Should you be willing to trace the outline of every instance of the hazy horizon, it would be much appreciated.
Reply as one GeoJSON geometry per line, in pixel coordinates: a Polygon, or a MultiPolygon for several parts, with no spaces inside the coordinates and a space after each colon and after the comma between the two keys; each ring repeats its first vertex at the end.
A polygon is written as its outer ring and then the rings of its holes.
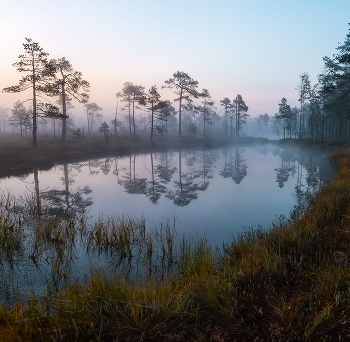
{"type": "MultiPolygon", "coordinates": [[[[278,111],[278,103],[285,96],[291,106],[298,105],[296,88],[299,82],[299,76],[304,72],[309,72],[313,85],[323,68],[322,56],[333,56],[339,43],[343,42],[348,31],[348,18],[346,9],[350,9],[350,3],[343,1],[330,2],[322,1],[294,1],[281,4],[275,0],[266,2],[258,1],[233,2],[225,1],[212,2],[174,1],[101,1],[69,2],[65,0],[58,3],[43,3],[37,0],[30,3],[21,0],[2,5],[5,16],[1,22],[3,51],[0,66],[1,74],[0,89],[16,84],[22,76],[12,65],[24,51],[22,45],[27,37],[38,43],[51,58],[66,57],[91,85],[89,102],[95,102],[104,109],[101,113],[106,117],[114,116],[117,99],[115,93],[121,91],[123,83],[128,81],[144,86],[147,91],[152,85],[156,85],[164,99],[173,101],[174,95],[168,90],[162,90],[161,86],[176,71],[184,71],[200,83],[198,89],[207,88],[215,101],[219,114],[223,108],[218,103],[222,99],[228,96],[231,100],[240,93],[249,108],[248,114],[253,117],[266,113],[272,115],[278,111]]],[[[10,94],[0,93],[0,106],[11,108],[18,99],[24,100],[31,94],[25,93],[10,94]]],[[[73,117],[83,117],[83,108],[81,104],[74,102],[73,117]]]]}

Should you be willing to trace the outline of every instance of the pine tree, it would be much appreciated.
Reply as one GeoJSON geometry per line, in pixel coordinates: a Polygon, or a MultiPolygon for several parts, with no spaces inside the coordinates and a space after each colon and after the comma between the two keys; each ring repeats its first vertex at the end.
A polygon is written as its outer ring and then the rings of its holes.
{"type": "Polygon", "coordinates": [[[225,135],[227,135],[228,123],[228,115],[231,114],[233,106],[230,100],[227,97],[222,100],[220,100],[220,103],[223,107],[224,105],[225,115],[225,135]]]}
{"type": "Polygon", "coordinates": [[[311,86],[309,78],[309,74],[305,72],[301,75],[300,76],[300,81],[299,85],[297,89],[299,90],[299,97],[298,101],[300,102],[300,136],[302,140],[305,134],[305,116],[304,105],[306,100],[310,98],[311,86]]]}
{"type": "Polygon", "coordinates": [[[161,121],[161,122],[165,122],[165,126],[164,129],[167,135],[168,133],[168,122],[172,116],[176,115],[176,111],[174,107],[172,106],[170,101],[166,100],[167,101],[163,101],[163,103],[157,114],[157,119],[161,121]]]}
{"type": "Polygon", "coordinates": [[[93,123],[95,116],[103,116],[98,112],[104,109],[100,107],[94,102],[92,103],[87,103],[83,106],[86,108],[88,125],[88,132],[89,134],[92,132],[93,128],[93,123]]]}
{"type": "Polygon", "coordinates": [[[32,98],[30,99],[32,102],[32,123],[33,147],[36,147],[37,143],[37,124],[38,116],[49,117],[62,117],[62,114],[59,113],[58,108],[48,103],[43,103],[38,100],[38,95],[52,92],[52,85],[55,74],[55,69],[48,63],[47,59],[48,53],[44,52],[42,47],[40,47],[38,43],[33,43],[31,38],[25,38],[27,42],[23,44],[25,53],[19,56],[20,61],[13,64],[19,72],[29,73],[27,75],[22,77],[17,85],[9,87],[3,89],[3,92],[12,93],[16,93],[31,89],[32,91],[32,98]]]}
{"type": "Polygon", "coordinates": [[[279,115],[277,115],[277,118],[282,119],[283,124],[284,140],[286,137],[286,129],[288,129],[291,133],[291,122],[293,113],[292,112],[290,105],[287,104],[287,100],[284,96],[281,100],[281,103],[278,104],[279,108],[279,115]]]}
{"type": "Polygon", "coordinates": [[[101,126],[100,126],[98,131],[104,134],[105,139],[108,143],[110,135],[109,126],[106,122],[103,122],[101,126]]]}
{"type": "Polygon", "coordinates": [[[166,86],[162,87],[172,89],[177,96],[173,101],[179,101],[179,136],[182,136],[181,130],[182,110],[184,106],[184,102],[192,102],[192,98],[198,98],[198,94],[197,90],[198,85],[198,81],[193,80],[187,73],[178,71],[172,75],[174,76],[165,81],[166,86]]]}
{"type": "Polygon", "coordinates": [[[129,115],[129,124],[130,136],[132,133],[131,128],[133,125],[133,134],[136,135],[135,116],[135,103],[136,103],[140,102],[144,93],[144,87],[143,87],[139,85],[134,85],[133,83],[129,82],[125,82],[122,91],[116,94],[117,98],[122,98],[122,101],[127,103],[129,115]],[[132,109],[132,126],[131,123],[131,107],[132,109]]]}
{"type": "Polygon", "coordinates": [[[152,141],[155,127],[154,121],[155,117],[155,112],[160,109],[161,109],[165,106],[165,102],[160,101],[160,95],[158,91],[156,86],[152,86],[147,93],[145,93],[139,103],[142,105],[146,106],[146,108],[151,114],[151,139],[152,141]]]}
{"type": "Polygon", "coordinates": [[[26,109],[21,101],[17,101],[14,105],[14,108],[11,110],[12,114],[9,119],[9,125],[10,125],[14,127],[19,127],[21,135],[21,140],[23,136],[23,131],[28,128],[31,128],[30,116],[30,112],[28,113],[27,109],[26,109]]]}
{"type": "Polygon", "coordinates": [[[246,122],[245,120],[249,115],[247,114],[248,108],[243,100],[241,95],[238,94],[234,100],[232,101],[233,105],[235,120],[236,136],[239,136],[240,132],[242,129],[242,125],[246,122]]]}
{"type": "Polygon", "coordinates": [[[90,84],[86,80],[82,79],[82,73],[78,71],[74,71],[70,62],[64,58],[50,60],[50,64],[52,69],[56,71],[56,78],[54,83],[52,95],[56,95],[60,96],[60,101],[62,105],[62,140],[64,141],[66,137],[67,125],[67,108],[72,98],[81,103],[87,103],[89,96],[87,93],[89,90],[90,84]]]}
{"type": "Polygon", "coordinates": [[[203,89],[202,93],[198,95],[204,99],[204,101],[202,101],[203,106],[194,106],[194,110],[199,116],[203,122],[203,135],[205,138],[206,134],[206,125],[211,124],[212,122],[211,113],[210,109],[214,106],[214,101],[211,101],[211,96],[208,90],[207,89],[203,89]]]}

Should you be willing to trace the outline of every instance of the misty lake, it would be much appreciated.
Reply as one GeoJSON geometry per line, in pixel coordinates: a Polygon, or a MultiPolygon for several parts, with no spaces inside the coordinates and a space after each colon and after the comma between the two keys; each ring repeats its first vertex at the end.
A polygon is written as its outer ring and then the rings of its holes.
{"type": "MultiPolygon", "coordinates": [[[[213,245],[221,245],[223,241],[228,242],[246,227],[261,225],[265,227],[282,215],[288,216],[291,210],[303,210],[311,197],[319,190],[321,186],[332,178],[334,171],[326,154],[289,145],[268,144],[248,147],[234,146],[218,149],[153,153],[120,157],[106,157],[58,165],[47,171],[38,171],[19,177],[2,178],[0,182],[0,187],[4,193],[10,192],[15,198],[18,208],[31,201],[39,205],[46,216],[61,217],[68,213],[83,213],[94,220],[104,217],[129,217],[135,219],[144,219],[146,228],[151,230],[168,222],[175,223],[176,234],[196,237],[205,235],[208,242],[213,245]]],[[[3,259],[1,266],[1,287],[15,286],[41,292],[44,285],[49,283],[53,272],[54,259],[48,250],[43,250],[35,257],[27,258],[34,248],[24,244],[17,253],[3,259]]],[[[71,259],[62,267],[64,278],[73,280],[89,273],[90,267],[97,265],[115,271],[117,262],[110,254],[82,248],[78,248],[66,256],[71,259]]],[[[33,233],[27,230],[24,239],[28,239],[33,233]]]]}

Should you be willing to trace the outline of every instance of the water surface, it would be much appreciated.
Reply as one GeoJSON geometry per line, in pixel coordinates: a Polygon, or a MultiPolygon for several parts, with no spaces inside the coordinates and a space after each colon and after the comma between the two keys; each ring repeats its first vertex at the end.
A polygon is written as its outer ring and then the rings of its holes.
{"type": "MultiPolygon", "coordinates": [[[[333,172],[327,155],[290,146],[280,147],[273,144],[249,147],[234,146],[220,149],[168,152],[93,159],[82,162],[58,165],[48,171],[35,171],[31,174],[1,179],[0,188],[16,197],[18,208],[22,208],[30,203],[35,210],[39,210],[47,216],[58,217],[74,213],[85,213],[94,220],[99,217],[127,215],[137,219],[144,217],[146,224],[146,230],[158,227],[167,220],[175,223],[177,235],[198,236],[205,234],[208,241],[214,245],[229,241],[246,226],[267,225],[281,215],[288,215],[292,209],[302,210],[307,205],[309,198],[317,192],[323,184],[331,179],[333,172]]],[[[83,246],[84,242],[75,242],[75,246],[67,256],[67,260],[61,255],[59,259],[59,270],[53,271],[57,256],[54,252],[50,254],[44,247],[41,255],[29,259],[27,254],[33,253],[32,248],[25,247],[18,256],[2,262],[2,287],[17,284],[23,289],[30,288],[40,292],[44,285],[50,283],[50,277],[62,275],[62,279],[72,279],[88,274],[91,266],[96,264],[115,272],[117,260],[107,253],[97,253],[83,246]]]]}

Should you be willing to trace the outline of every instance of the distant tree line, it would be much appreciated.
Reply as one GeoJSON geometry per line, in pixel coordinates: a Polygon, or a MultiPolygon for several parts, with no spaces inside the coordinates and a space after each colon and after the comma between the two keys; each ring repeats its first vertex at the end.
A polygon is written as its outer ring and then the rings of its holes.
{"type": "Polygon", "coordinates": [[[177,71],[160,87],[172,90],[175,96],[172,100],[162,99],[156,84],[146,91],[145,87],[129,82],[125,82],[120,92],[116,93],[116,98],[124,104],[116,109],[114,119],[109,122],[103,120],[102,108],[94,102],[89,102],[89,83],[84,80],[81,72],[74,70],[70,62],[64,58],[48,60],[48,54],[37,44],[27,37],[24,45],[24,54],[19,56],[19,61],[13,64],[24,75],[16,85],[4,88],[3,92],[16,93],[31,89],[32,96],[24,101],[17,101],[12,110],[0,107],[0,131],[5,129],[6,123],[14,129],[19,129],[22,135],[31,132],[34,146],[36,147],[38,123],[44,127],[51,119],[55,136],[57,120],[62,141],[66,139],[68,127],[74,140],[97,131],[104,135],[106,141],[120,133],[134,136],[138,134],[149,134],[152,140],[155,135],[166,134],[195,136],[199,134],[205,137],[216,133],[228,136],[239,136],[243,134],[243,127],[247,122],[246,131],[251,135],[273,134],[278,137],[300,139],[310,138],[314,140],[343,141],[350,140],[350,32],[343,43],[337,47],[338,53],[332,57],[324,57],[324,72],[318,75],[318,82],[312,86],[309,74],[305,72],[300,75],[300,81],[297,87],[299,106],[291,107],[284,96],[278,105],[278,112],[271,116],[266,113],[249,120],[248,107],[239,93],[232,100],[226,97],[220,101],[220,110],[216,106],[207,88],[198,91],[198,82],[182,71],[177,71]],[[86,111],[86,126],[74,130],[68,111],[73,107],[72,100],[83,104],[86,111]],[[47,100],[42,100],[46,97],[57,98],[55,104],[47,100]],[[29,108],[24,107],[28,101],[29,108]]]}
{"type": "Polygon", "coordinates": [[[287,99],[283,97],[279,105],[279,111],[275,118],[281,120],[276,125],[276,130],[285,138],[287,137],[299,139],[310,138],[314,140],[342,141],[346,141],[350,140],[350,39],[350,31],[346,37],[344,43],[337,47],[338,53],[331,57],[324,57],[324,72],[318,75],[318,82],[314,85],[311,84],[309,74],[306,72],[300,75],[300,81],[297,88],[298,94],[299,107],[291,108],[287,103],[287,99]]]}
{"type": "MultiPolygon", "coordinates": [[[[170,131],[175,132],[177,127],[177,134],[182,137],[184,127],[186,133],[191,136],[196,135],[200,130],[204,137],[213,130],[215,131],[215,123],[221,119],[208,90],[198,91],[198,81],[194,80],[187,73],[180,71],[176,71],[169,79],[165,80],[165,84],[161,87],[173,90],[175,97],[173,101],[178,103],[177,109],[173,108],[171,100],[162,100],[156,85],[152,86],[147,92],[141,85],[135,85],[131,82],[125,82],[122,90],[115,95],[126,105],[121,109],[128,114],[126,119],[130,135],[136,135],[135,112],[135,108],[140,109],[150,115],[143,124],[145,130],[149,125],[151,140],[155,134],[166,134],[170,131]],[[202,99],[201,103],[197,106],[194,102],[195,99],[202,99]]],[[[243,125],[246,121],[248,108],[243,100],[241,95],[237,95],[235,99],[231,102],[227,97],[219,103],[225,108],[225,134],[239,136],[243,125]],[[226,129],[230,125],[230,132],[226,129]]],[[[122,127],[121,121],[118,127],[122,127]]],[[[117,125],[114,120],[113,125],[117,125]]]]}
{"type": "MultiPolygon", "coordinates": [[[[173,90],[175,97],[173,101],[179,103],[176,110],[171,101],[166,99],[161,99],[157,86],[152,86],[147,92],[142,85],[136,85],[131,82],[125,82],[121,91],[115,95],[124,103],[119,112],[117,106],[114,119],[109,123],[102,120],[101,107],[94,102],[89,102],[89,89],[90,85],[83,77],[81,72],[74,70],[70,62],[64,57],[56,59],[48,59],[48,55],[38,43],[33,42],[31,38],[26,38],[23,54],[19,56],[19,61],[13,64],[19,72],[24,73],[18,84],[4,88],[2,92],[15,93],[31,90],[32,96],[24,101],[16,101],[10,115],[10,109],[0,107],[0,128],[6,124],[20,131],[21,137],[31,131],[34,148],[37,144],[37,138],[38,124],[44,128],[44,133],[48,122],[52,121],[52,129],[55,137],[57,132],[56,125],[61,131],[61,140],[66,140],[68,128],[75,140],[93,132],[97,119],[98,127],[94,130],[102,133],[107,141],[119,131],[128,131],[130,135],[136,135],[138,131],[150,131],[151,140],[157,134],[166,134],[170,133],[182,136],[184,130],[189,136],[194,136],[199,132],[205,136],[215,132],[220,117],[208,90],[198,91],[198,82],[190,77],[187,73],[178,70],[171,78],[167,79],[162,87],[173,90]],[[81,128],[73,129],[73,123],[68,113],[69,109],[74,108],[72,104],[74,100],[85,105],[87,126],[81,128]],[[135,109],[143,112],[147,115],[136,118],[135,109]],[[57,97],[56,103],[49,101],[47,97],[57,97]],[[202,99],[201,104],[195,105],[194,99],[202,99]],[[29,102],[29,108],[24,107],[29,102]]],[[[225,107],[225,134],[239,136],[246,119],[248,108],[239,94],[232,102],[227,98],[221,101],[221,105],[225,107]]]]}

